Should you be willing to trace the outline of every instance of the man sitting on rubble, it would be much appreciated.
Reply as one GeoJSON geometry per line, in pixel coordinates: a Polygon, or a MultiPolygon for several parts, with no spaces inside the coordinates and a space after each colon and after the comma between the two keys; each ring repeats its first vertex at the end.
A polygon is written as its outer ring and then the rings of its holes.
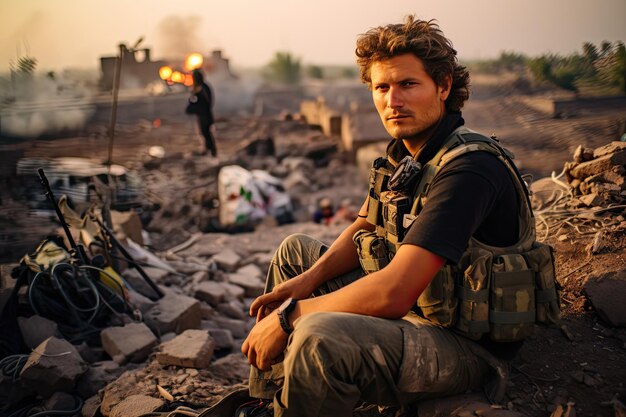
{"type": "Polygon", "coordinates": [[[529,335],[535,322],[535,293],[539,302],[555,303],[554,287],[536,291],[531,265],[541,262],[553,273],[549,249],[535,241],[534,222],[524,186],[508,155],[496,141],[464,128],[460,110],[469,95],[469,74],[457,61],[455,50],[436,24],[409,16],[404,23],[375,28],[358,37],[356,52],[362,81],[369,85],[375,106],[387,131],[392,137],[386,157],[375,160],[370,176],[370,190],[356,220],[329,246],[302,234],[287,237],[275,253],[267,278],[266,293],[254,301],[249,312],[258,320],[241,348],[251,364],[250,395],[263,400],[239,408],[237,416],[350,416],[359,401],[391,407],[405,407],[420,400],[466,392],[495,380],[491,394],[502,397],[506,370],[502,359],[514,355],[523,338],[529,335]]]}

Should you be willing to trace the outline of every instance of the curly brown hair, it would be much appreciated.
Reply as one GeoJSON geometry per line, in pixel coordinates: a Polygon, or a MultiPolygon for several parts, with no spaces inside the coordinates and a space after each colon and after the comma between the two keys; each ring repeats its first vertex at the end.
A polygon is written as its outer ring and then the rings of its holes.
{"type": "Polygon", "coordinates": [[[445,103],[447,110],[452,111],[459,111],[469,96],[469,74],[466,68],[458,63],[456,52],[450,40],[444,36],[435,20],[425,21],[417,19],[412,15],[408,15],[405,20],[404,24],[392,24],[371,29],[357,39],[356,49],[357,63],[360,68],[360,79],[371,87],[370,67],[374,62],[389,59],[396,56],[410,53],[421,60],[427,73],[437,85],[442,86],[448,77],[452,80],[450,93],[445,103]]]}

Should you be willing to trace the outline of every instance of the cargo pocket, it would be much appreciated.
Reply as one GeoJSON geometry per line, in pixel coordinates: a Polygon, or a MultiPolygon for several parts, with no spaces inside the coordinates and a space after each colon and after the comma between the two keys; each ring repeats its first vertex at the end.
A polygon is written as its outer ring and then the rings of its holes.
{"type": "Polygon", "coordinates": [[[459,282],[455,289],[455,293],[459,301],[458,311],[459,315],[455,328],[458,332],[467,337],[474,340],[478,340],[486,333],[490,332],[489,321],[489,288],[491,279],[492,257],[492,253],[486,250],[476,247],[470,249],[464,256],[459,265],[465,266],[462,277],[460,276],[459,282]]]}
{"type": "Polygon", "coordinates": [[[535,275],[535,282],[536,288],[535,292],[536,302],[536,319],[537,323],[548,325],[558,323],[560,316],[560,304],[559,293],[555,279],[554,260],[551,247],[539,242],[535,242],[532,249],[524,254],[524,256],[530,268],[534,269],[535,275]]]}
{"type": "Polygon", "coordinates": [[[407,393],[421,393],[436,392],[441,389],[442,381],[440,381],[440,362],[438,352],[438,346],[433,336],[427,327],[415,327],[411,325],[402,328],[403,334],[403,353],[397,385],[400,392],[407,393]]]}
{"type": "Polygon", "coordinates": [[[389,264],[390,258],[385,240],[374,232],[372,232],[365,230],[359,230],[354,234],[353,239],[356,246],[360,264],[365,273],[368,274],[382,269],[389,264]]]}
{"type": "Polygon", "coordinates": [[[491,325],[490,338],[495,341],[516,341],[524,339],[532,334],[536,315],[535,308],[535,294],[534,271],[529,268],[523,256],[518,254],[500,255],[493,260],[492,270],[491,299],[489,317],[491,325]]]}
{"type": "Polygon", "coordinates": [[[424,290],[417,300],[417,305],[421,311],[423,317],[438,325],[445,327],[450,327],[455,324],[456,318],[457,300],[454,294],[454,270],[450,265],[445,265],[435,276],[431,282],[424,290]]]}

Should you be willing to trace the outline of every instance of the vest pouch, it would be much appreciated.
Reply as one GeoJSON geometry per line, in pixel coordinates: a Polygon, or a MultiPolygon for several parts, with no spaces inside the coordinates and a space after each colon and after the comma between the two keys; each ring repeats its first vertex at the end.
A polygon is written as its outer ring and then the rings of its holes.
{"type": "Polygon", "coordinates": [[[421,311],[423,317],[438,325],[445,327],[451,327],[456,323],[457,299],[454,295],[454,269],[449,265],[445,265],[435,276],[431,282],[424,290],[417,300],[417,305],[421,311]]]}
{"type": "Polygon", "coordinates": [[[492,277],[489,319],[491,328],[490,335],[492,340],[499,342],[523,340],[532,334],[536,317],[535,306],[535,273],[527,264],[523,256],[519,254],[498,255],[494,260],[492,266],[492,277]]]}
{"type": "Polygon", "coordinates": [[[356,246],[359,259],[362,268],[366,274],[372,273],[382,269],[389,264],[390,259],[390,255],[384,238],[374,233],[363,229],[356,232],[353,237],[353,240],[356,246]]]}
{"type": "Polygon", "coordinates": [[[533,249],[523,254],[528,264],[535,271],[535,282],[536,288],[535,292],[536,304],[536,319],[537,323],[548,325],[558,323],[560,316],[560,303],[559,294],[555,278],[554,261],[551,247],[539,242],[533,242],[533,249]]]}
{"type": "Polygon", "coordinates": [[[403,223],[404,215],[410,213],[411,207],[411,202],[408,197],[393,191],[387,191],[380,194],[380,202],[382,205],[382,215],[385,229],[388,241],[393,244],[397,244],[401,242],[405,233],[405,229],[403,223]]]}
{"type": "Polygon", "coordinates": [[[454,291],[459,301],[458,309],[459,315],[455,328],[457,332],[473,340],[478,340],[486,333],[490,332],[489,319],[489,290],[491,282],[491,273],[493,256],[491,252],[474,246],[466,252],[460,262],[463,274],[459,276],[459,281],[454,291]]]}

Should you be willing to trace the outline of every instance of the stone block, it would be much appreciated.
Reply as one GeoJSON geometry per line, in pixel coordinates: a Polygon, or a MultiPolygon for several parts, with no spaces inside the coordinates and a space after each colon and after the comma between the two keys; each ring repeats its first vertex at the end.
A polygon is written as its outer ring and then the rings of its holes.
{"type": "Polygon", "coordinates": [[[613,327],[626,327],[626,304],[622,301],[626,299],[626,269],[615,275],[610,274],[596,280],[590,279],[584,287],[584,291],[599,317],[613,327]]]}
{"type": "Polygon", "coordinates": [[[57,323],[48,319],[37,315],[35,315],[28,318],[22,317],[17,318],[18,323],[22,336],[24,342],[29,349],[33,349],[38,346],[44,341],[49,338],[59,336],[57,323]]]}
{"type": "Polygon", "coordinates": [[[241,287],[245,290],[245,297],[257,297],[263,293],[265,285],[260,279],[254,276],[235,273],[228,275],[228,281],[233,284],[237,285],[241,287]]]}
{"type": "Polygon", "coordinates": [[[233,349],[232,348],[234,344],[234,339],[232,333],[227,329],[209,329],[208,331],[210,336],[211,336],[215,343],[215,350],[229,349],[233,349]]]}
{"type": "Polygon", "coordinates": [[[243,300],[243,299],[245,295],[245,289],[237,285],[231,283],[225,282],[221,284],[226,288],[227,295],[226,293],[226,300],[229,301],[233,299],[243,300]]]}
{"type": "Polygon", "coordinates": [[[77,392],[84,398],[88,398],[98,393],[99,390],[103,388],[118,377],[122,372],[123,368],[120,368],[116,362],[112,361],[103,361],[95,364],[91,367],[79,378],[77,385],[77,392]]]}
{"type": "Polygon", "coordinates": [[[120,363],[133,362],[138,363],[144,361],[159,342],[151,330],[143,323],[131,323],[121,327],[110,327],[101,331],[101,339],[103,348],[116,362],[120,363]]]}
{"type": "Polygon", "coordinates": [[[76,380],[87,371],[88,365],[83,361],[75,347],[65,340],[54,337],[50,337],[36,347],[29,357],[20,374],[20,378],[25,385],[32,389],[45,398],[58,391],[67,392],[72,392],[75,386],[76,380]]]}
{"type": "Polygon", "coordinates": [[[167,293],[164,297],[158,300],[155,306],[144,315],[145,323],[158,335],[174,331],[178,334],[188,329],[199,329],[201,320],[201,313],[200,302],[194,298],[183,295],[171,293],[167,293]]]}
{"type": "MultiPolygon", "coordinates": [[[[136,269],[126,269],[122,275],[123,277],[134,290],[151,299],[158,297],[154,290],[150,286],[139,273],[136,269]]],[[[143,267],[143,270],[150,279],[157,284],[162,282],[171,273],[163,269],[150,267],[143,267]]]]}
{"type": "Polygon", "coordinates": [[[156,359],[161,365],[166,366],[172,365],[175,366],[195,368],[206,368],[209,364],[216,344],[206,330],[186,330],[174,339],[161,345],[160,350],[156,355],[156,359]]]}
{"type": "Polygon", "coordinates": [[[144,395],[131,395],[115,406],[112,409],[108,417],[138,417],[144,414],[153,412],[164,405],[165,401],[161,399],[151,397],[144,395]]]}
{"type": "Polygon", "coordinates": [[[176,271],[182,274],[188,275],[192,275],[197,272],[201,272],[203,271],[208,272],[208,265],[204,264],[199,264],[190,262],[174,261],[169,261],[170,266],[176,269],[176,271]]]}
{"type": "Polygon", "coordinates": [[[210,281],[205,281],[197,285],[194,296],[199,300],[204,301],[208,303],[212,306],[216,306],[224,301],[228,293],[229,295],[228,288],[223,284],[225,283],[210,281]]]}
{"type": "Polygon", "coordinates": [[[258,266],[261,271],[263,271],[262,278],[266,277],[264,272],[268,270],[273,257],[273,251],[265,252],[257,253],[253,255],[249,258],[251,262],[258,266]]]}
{"type": "Polygon", "coordinates": [[[234,272],[238,267],[241,261],[241,257],[237,253],[230,249],[226,249],[213,256],[213,260],[218,266],[220,268],[228,272],[234,272]]]}
{"type": "Polygon", "coordinates": [[[225,316],[241,320],[245,318],[247,314],[244,309],[243,303],[238,300],[232,300],[227,303],[222,303],[217,306],[217,310],[225,316]]]}
{"type": "Polygon", "coordinates": [[[608,170],[617,165],[626,165],[626,149],[625,149],[618,152],[598,157],[598,158],[580,164],[573,168],[569,173],[575,178],[582,179],[586,177],[598,174],[608,170]]]}
{"type": "Polygon", "coordinates": [[[614,141],[610,143],[601,147],[595,149],[593,153],[594,159],[602,156],[607,155],[621,151],[626,150],[626,142],[618,141],[614,141]]]}
{"type": "Polygon", "coordinates": [[[225,329],[230,331],[234,338],[244,338],[247,334],[247,327],[245,321],[241,320],[223,317],[215,317],[213,320],[220,328],[225,329]]]}
{"type": "Polygon", "coordinates": [[[261,268],[253,263],[250,263],[240,268],[236,271],[237,274],[255,277],[256,278],[260,280],[263,280],[265,275],[261,268]]]}
{"type": "Polygon", "coordinates": [[[579,198],[586,206],[591,207],[600,205],[603,201],[603,199],[595,193],[591,193],[593,194],[589,194],[581,196],[579,198]]]}
{"type": "Polygon", "coordinates": [[[192,282],[196,285],[209,279],[209,272],[207,271],[196,271],[192,276],[192,282]]]}

